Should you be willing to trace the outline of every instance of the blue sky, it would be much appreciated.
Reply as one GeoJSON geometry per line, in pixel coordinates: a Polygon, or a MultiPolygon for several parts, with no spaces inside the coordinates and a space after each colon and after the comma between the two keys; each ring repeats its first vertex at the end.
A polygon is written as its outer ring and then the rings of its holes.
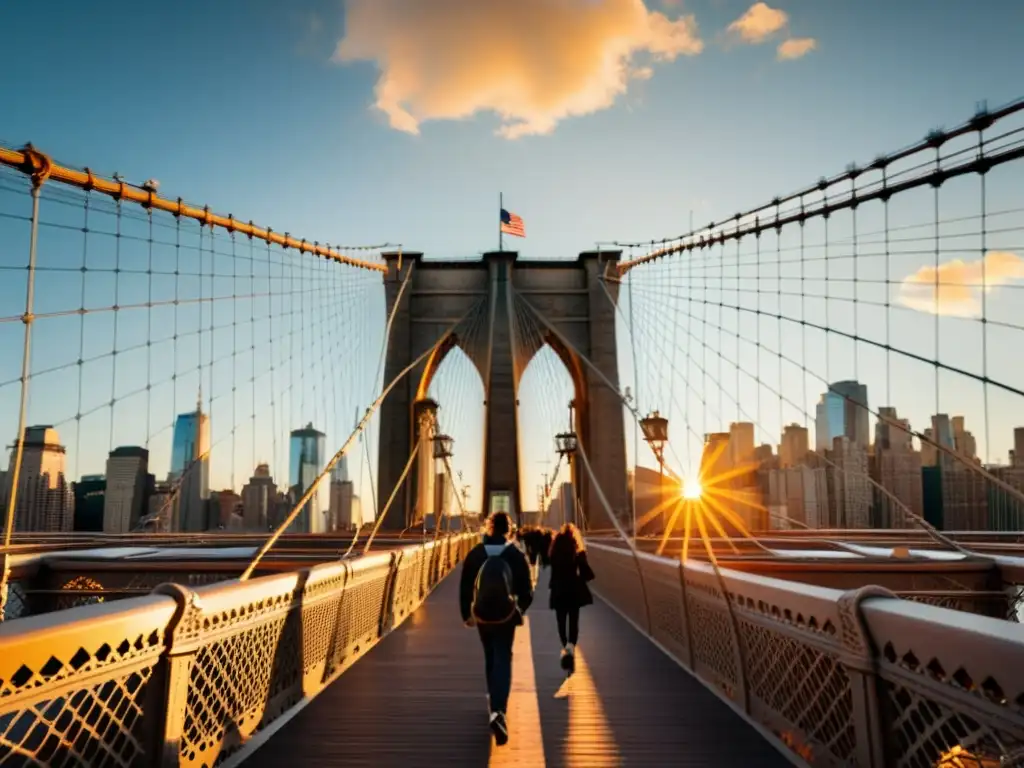
{"type": "MultiPolygon", "coordinates": [[[[162,191],[308,238],[350,244],[392,242],[438,257],[466,258],[495,247],[497,195],[526,220],[528,239],[515,243],[528,258],[569,258],[603,240],[643,240],[684,233],[691,210],[699,222],[721,218],[918,139],[931,128],[959,124],[986,98],[992,107],[1019,97],[1024,6],[1010,0],[990,0],[981,8],[960,2],[816,2],[797,0],[768,4],[787,13],[786,24],[759,44],[746,44],[727,28],[748,10],[750,3],[715,0],[646,4],[671,20],[693,13],[702,47],[666,61],[640,49],[632,59],[636,74],[609,107],[555,121],[551,132],[509,140],[495,134],[503,122],[489,110],[458,120],[421,120],[418,135],[394,129],[374,103],[381,62],[331,60],[345,35],[357,59],[376,49],[393,52],[427,47],[491,49],[533,68],[515,82],[543,81],[526,105],[534,110],[559,104],[558,71],[546,71],[536,63],[586,62],[583,36],[546,34],[550,19],[532,15],[535,2],[523,2],[519,17],[504,3],[477,3],[501,12],[504,26],[494,40],[465,32],[447,0],[428,28],[406,23],[383,24],[396,3],[377,0],[376,16],[346,30],[345,2],[268,2],[183,3],[172,11],[125,2],[90,4],[13,2],[6,10],[18,29],[46,31],[9,37],[0,51],[0,140],[12,146],[30,141],[62,162],[136,180],[159,178],[162,191]],[[778,61],[778,44],[813,37],[816,48],[796,60],[778,61]],[[515,57],[516,45],[535,51],[536,57],[515,57]]],[[[474,104],[473,96],[455,99],[454,88],[475,86],[457,54],[445,53],[423,70],[418,108],[424,116],[474,104]]],[[[360,338],[359,364],[374,369],[380,347],[360,338]]],[[[334,433],[341,432],[360,397],[336,407],[334,433]]],[[[20,313],[19,289],[3,293],[4,316],[20,313]]],[[[600,5],[596,0],[564,1],[564,13],[600,5]]],[[[531,499],[541,468],[531,468],[523,487],[531,499]]],[[[12,235],[2,263],[23,259],[12,235]]],[[[184,385],[174,406],[187,407],[196,397],[184,385]]],[[[926,200],[904,215],[918,223],[927,212],[926,200]]],[[[4,399],[3,429],[14,432],[9,399],[4,399]]],[[[497,62],[492,79],[500,85],[509,74],[497,62]]],[[[44,404],[33,399],[33,415],[47,421],[44,404]]],[[[295,420],[314,417],[297,404],[295,420]]],[[[251,457],[238,457],[236,475],[251,457]]]]}

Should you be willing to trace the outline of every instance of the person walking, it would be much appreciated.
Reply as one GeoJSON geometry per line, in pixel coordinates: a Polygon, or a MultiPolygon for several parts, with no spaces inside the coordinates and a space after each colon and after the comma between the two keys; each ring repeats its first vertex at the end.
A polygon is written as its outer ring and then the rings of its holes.
{"type": "Polygon", "coordinates": [[[490,715],[489,725],[498,746],[508,742],[507,706],[511,687],[513,642],[516,628],[524,623],[523,617],[533,600],[533,583],[527,558],[511,537],[511,523],[507,513],[497,511],[490,516],[483,541],[471,550],[463,564],[460,583],[460,609],[465,625],[477,628],[483,648],[490,715]]]}
{"type": "Polygon", "coordinates": [[[582,537],[575,525],[567,522],[553,538],[549,555],[550,565],[550,608],[555,611],[559,637],[563,647],[560,661],[562,669],[570,676],[575,672],[575,652],[578,641],[580,609],[593,603],[593,597],[588,584],[595,576],[588,562],[582,537]]]}

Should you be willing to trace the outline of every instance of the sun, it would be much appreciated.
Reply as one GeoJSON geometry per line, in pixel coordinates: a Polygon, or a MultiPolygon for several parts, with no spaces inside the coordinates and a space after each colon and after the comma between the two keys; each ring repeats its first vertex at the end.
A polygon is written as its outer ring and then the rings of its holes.
{"type": "Polygon", "coordinates": [[[697,500],[701,498],[702,492],[702,488],[699,482],[695,479],[686,479],[681,486],[680,492],[683,499],[692,500],[697,500]]]}

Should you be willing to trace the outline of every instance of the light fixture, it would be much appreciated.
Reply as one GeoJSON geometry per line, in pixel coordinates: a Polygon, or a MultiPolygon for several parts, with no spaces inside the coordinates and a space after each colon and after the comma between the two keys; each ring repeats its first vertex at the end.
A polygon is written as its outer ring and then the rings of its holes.
{"type": "Polygon", "coordinates": [[[557,450],[560,455],[570,455],[575,453],[577,449],[577,435],[573,432],[567,432],[556,435],[557,450]]]}
{"type": "Polygon", "coordinates": [[[452,457],[453,438],[445,434],[436,435],[432,438],[434,445],[434,458],[439,459],[446,459],[452,457]]]}

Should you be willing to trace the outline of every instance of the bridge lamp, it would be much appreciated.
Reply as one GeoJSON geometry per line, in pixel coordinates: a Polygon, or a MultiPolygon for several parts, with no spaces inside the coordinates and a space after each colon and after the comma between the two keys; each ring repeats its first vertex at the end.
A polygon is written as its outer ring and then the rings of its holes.
{"type": "Polygon", "coordinates": [[[663,464],[663,448],[668,439],[668,420],[660,415],[659,411],[655,410],[646,417],[640,420],[640,424],[645,440],[651,447],[660,464],[663,464]]]}
{"type": "MultiPolygon", "coordinates": [[[[651,448],[659,464],[659,489],[664,516],[665,511],[664,446],[668,439],[668,420],[660,415],[659,411],[655,410],[647,416],[639,421],[645,440],[651,448]]],[[[637,534],[635,516],[635,502],[634,505],[634,539],[637,534]]]]}
{"type": "Polygon", "coordinates": [[[453,438],[445,434],[441,434],[433,437],[434,449],[434,458],[444,460],[449,458],[453,455],[452,448],[454,442],[453,438]]]}
{"type": "Polygon", "coordinates": [[[573,432],[556,434],[557,451],[560,455],[564,455],[572,456],[577,451],[577,435],[573,432]]]}

